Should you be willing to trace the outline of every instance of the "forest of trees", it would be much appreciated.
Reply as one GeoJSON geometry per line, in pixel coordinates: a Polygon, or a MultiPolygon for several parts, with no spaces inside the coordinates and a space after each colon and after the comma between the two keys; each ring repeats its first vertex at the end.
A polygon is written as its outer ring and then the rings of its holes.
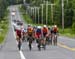
{"type": "Polygon", "coordinates": [[[0,0],[0,20],[3,20],[4,17],[8,6],[11,5],[18,4],[22,4],[24,2],[21,0],[0,0]]]}
{"type": "MultiPolygon", "coordinates": [[[[49,4],[48,9],[48,24],[53,24],[54,23],[61,27],[62,21],[62,16],[61,18],[62,14],[61,1],[63,0],[26,0],[26,3],[31,4],[29,5],[33,7],[34,6],[40,7],[40,3],[41,4],[45,3],[42,1],[49,1],[47,2],[51,4],[52,3],[57,5],[53,6],[53,20],[54,20],[52,23],[51,12],[51,7],[49,4]]],[[[75,29],[75,10],[74,12],[75,8],[75,0],[64,0],[64,18],[65,24],[64,22],[65,27],[72,27],[74,31],[75,29]]],[[[4,20],[3,19],[5,15],[5,11],[6,12],[8,6],[10,5],[19,4],[23,4],[23,0],[0,0],[0,20],[4,20]]],[[[46,5],[44,5],[44,15],[43,16],[44,22],[45,24],[46,16],[46,5]]],[[[41,20],[41,7],[40,10],[40,15],[39,19],[41,20]]]]}
{"type": "MultiPolygon", "coordinates": [[[[55,4],[55,6],[53,6],[53,18],[54,22],[50,21],[52,20],[51,15],[51,5],[48,6],[48,24],[56,24],[61,27],[62,23],[62,7],[61,9],[62,5],[62,0],[26,0],[26,3],[32,4],[30,5],[31,7],[34,6],[40,7],[40,4],[45,3],[42,1],[48,1],[49,4],[55,4]],[[34,2],[34,3],[33,4],[33,2],[34,2]]],[[[75,8],[75,3],[74,5],[75,0],[64,0],[64,24],[66,29],[66,27],[70,27],[74,26],[75,20],[75,10],[74,12],[75,8]]],[[[46,4],[44,7],[44,12],[43,19],[44,17],[44,22],[45,24],[46,16],[45,18],[46,14],[45,11],[46,13],[46,4]]],[[[40,14],[40,18],[38,19],[41,19],[41,11],[40,14]]]]}

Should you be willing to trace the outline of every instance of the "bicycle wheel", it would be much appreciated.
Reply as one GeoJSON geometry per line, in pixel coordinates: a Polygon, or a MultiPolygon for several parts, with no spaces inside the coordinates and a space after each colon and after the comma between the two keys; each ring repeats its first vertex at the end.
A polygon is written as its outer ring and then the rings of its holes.
{"type": "Polygon", "coordinates": [[[29,44],[29,48],[30,52],[32,48],[31,45],[32,44],[29,44]]]}
{"type": "Polygon", "coordinates": [[[32,44],[33,38],[31,37],[29,37],[29,49],[31,52],[32,48],[32,44]]]}
{"type": "Polygon", "coordinates": [[[40,48],[41,44],[39,42],[38,45],[38,50],[41,51],[41,46],[40,48]]]}
{"type": "Polygon", "coordinates": [[[19,39],[18,45],[18,49],[21,50],[21,43],[19,39]]]}
{"type": "Polygon", "coordinates": [[[57,36],[55,34],[54,38],[53,43],[54,41],[54,45],[57,45],[57,36]]]}

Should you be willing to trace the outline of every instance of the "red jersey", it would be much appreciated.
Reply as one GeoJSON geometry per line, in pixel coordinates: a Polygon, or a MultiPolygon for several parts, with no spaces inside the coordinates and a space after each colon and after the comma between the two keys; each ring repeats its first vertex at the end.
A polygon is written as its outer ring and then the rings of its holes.
{"type": "Polygon", "coordinates": [[[21,39],[21,30],[16,30],[17,37],[18,35],[21,39]]]}

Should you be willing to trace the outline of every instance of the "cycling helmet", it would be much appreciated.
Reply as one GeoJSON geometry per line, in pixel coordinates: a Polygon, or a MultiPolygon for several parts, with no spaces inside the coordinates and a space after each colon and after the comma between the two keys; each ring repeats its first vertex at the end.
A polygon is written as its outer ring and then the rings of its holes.
{"type": "Polygon", "coordinates": [[[41,26],[36,27],[39,29],[41,29],[41,26]]]}
{"type": "Polygon", "coordinates": [[[57,25],[54,25],[54,27],[57,27],[57,25]]]}
{"type": "Polygon", "coordinates": [[[47,27],[45,24],[43,27],[47,27]]]}
{"type": "Polygon", "coordinates": [[[29,27],[32,25],[28,24],[28,28],[29,27]]]}

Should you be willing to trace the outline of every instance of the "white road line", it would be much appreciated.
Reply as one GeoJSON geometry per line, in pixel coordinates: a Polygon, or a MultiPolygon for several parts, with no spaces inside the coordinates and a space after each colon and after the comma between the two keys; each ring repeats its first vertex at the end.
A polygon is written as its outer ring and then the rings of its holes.
{"type": "Polygon", "coordinates": [[[21,51],[19,51],[21,58],[22,59],[26,59],[24,56],[23,52],[21,51]]]}
{"type": "MultiPolygon", "coordinates": [[[[19,51],[21,59],[26,59],[22,51],[19,51]]],[[[11,18],[11,24],[13,32],[14,37],[16,38],[16,37],[12,24],[12,16],[11,18]]],[[[18,45],[17,41],[16,42],[18,45]]]]}

